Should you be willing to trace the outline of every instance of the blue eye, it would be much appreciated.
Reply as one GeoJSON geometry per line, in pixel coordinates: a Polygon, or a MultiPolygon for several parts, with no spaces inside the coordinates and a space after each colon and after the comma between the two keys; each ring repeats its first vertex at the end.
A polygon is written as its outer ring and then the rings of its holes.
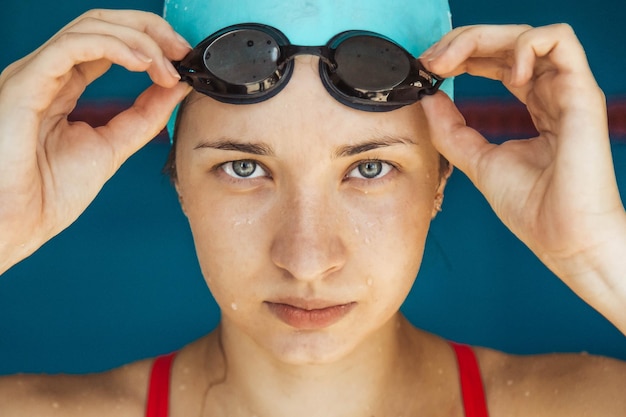
{"type": "Polygon", "coordinates": [[[389,163],[384,162],[375,160],[360,162],[356,167],[349,172],[347,176],[349,177],[363,179],[373,179],[378,177],[382,177],[391,171],[392,167],[389,163]]]}
{"type": "Polygon", "coordinates": [[[228,175],[235,178],[256,178],[260,177],[267,176],[267,172],[256,162],[252,160],[238,160],[224,163],[221,167],[224,172],[228,175]]]}

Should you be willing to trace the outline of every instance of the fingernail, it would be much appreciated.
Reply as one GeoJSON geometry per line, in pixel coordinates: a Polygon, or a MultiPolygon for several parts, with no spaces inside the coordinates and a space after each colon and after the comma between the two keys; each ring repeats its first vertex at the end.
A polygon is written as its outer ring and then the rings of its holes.
{"type": "Polygon", "coordinates": [[[435,48],[437,49],[433,51],[430,56],[426,57],[429,62],[434,60],[441,56],[448,48],[447,44],[446,46],[435,48]]]}
{"type": "Polygon", "coordinates": [[[176,32],[176,36],[179,42],[180,43],[185,46],[189,48],[190,49],[192,49],[192,47],[186,39],[181,35],[177,33],[176,32]]]}
{"type": "Polygon", "coordinates": [[[138,50],[134,49],[133,48],[133,52],[136,57],[142,61],[146,63],[150,63],[153,61],[152,58],[146,55],[142,52],[138,50]]]}
{"type": "Polygon", "coordinates": [[[164,58],[164,64],[166,67],[168,71],[172,76],[174,78],[178,80],[182,79],[180,75],[169,60],[165,57],[164,58]]]}
{"type": "Polygon", "coordinates": [[[437,42],[432,45],[426,50],[421,54],[419,58],[425,58],[429,55],[435,50],[438,45],[438,42],[437,42]]]}

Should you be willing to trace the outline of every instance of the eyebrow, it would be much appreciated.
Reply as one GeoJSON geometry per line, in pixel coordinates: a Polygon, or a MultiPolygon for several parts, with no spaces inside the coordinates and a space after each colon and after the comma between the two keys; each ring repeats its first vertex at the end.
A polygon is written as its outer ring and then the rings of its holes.
{"type": "MultiPolygon", "coordinates": [[[[391,136],[386,136],[382,138],[369,140],[352,145],[346,145],[336,148],[333,154],[333,158],[349,157],[372,150],[395,145],[416,145],[414,141],[408,138],[391,136]]],[[[241,142],[230,139],[223,139],[213,142],[203,142],[194,147],[194,149],[204,149],[208,148],[213,149],[239,152],[262,156],[274,156],[275,153],[271,146],[265,143],[255,143],[241,142]]]]}
{"type": "Polygon", "coordinates": [[[268,144],[262,143],[257,144],[253,143],[238,142],[238,141],[227,139],[223,139],[215,142],[203,142],[194,147],[194,150],[207,148],[230,151],[235,151],[257,155],[264,156],[272,156],[275,154],[272,148],[268,144]]]}
{"type": "Polygon", "coordinates": [[[392,136],[386,136],[382,138],[370,140],[352,145],[341,146],[337,148],[333,155],[336,158],[353,156],[361,153],[380,148],[396,145],[417,145],[414,141],[408,138],[392,136]]]}

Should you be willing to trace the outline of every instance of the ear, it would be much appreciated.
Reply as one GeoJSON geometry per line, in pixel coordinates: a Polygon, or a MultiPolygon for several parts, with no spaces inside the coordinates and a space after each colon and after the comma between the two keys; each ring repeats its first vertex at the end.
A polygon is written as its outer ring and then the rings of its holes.
{"type": "Polygon", "coordinates": [[[186,217],[187,215],[187,213],[185,207],[184,200],[182,195],[182,191],[177,180],[174,181],[174,186],[177,193],[178,199],[182,210],[185,215],[186,217]]]}
{"type": "Polygon", "coordinates": [[[440,180],[436,190],[435,197],[433,203],[433,208],[431,214],[431,219],[434,219],[438,213],[442,211],[442,207],[444,196],[444,192],[447,181],[453,171],[453,166],[442,158],[441,159],[440,163],[446,163],[448,167],[442,167],[440,170],[440,180]]]}

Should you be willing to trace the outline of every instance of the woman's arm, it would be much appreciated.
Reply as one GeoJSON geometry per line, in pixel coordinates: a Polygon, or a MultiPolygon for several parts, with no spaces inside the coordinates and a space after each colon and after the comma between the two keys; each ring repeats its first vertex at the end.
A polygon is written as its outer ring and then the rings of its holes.
{"type": "Polygon", "coordinates": [[[475,130],[465,126],[465,122],[450,100],[442,94],[424,99],[422,103],[429,119],[432,138],[437,149],[467,175],[485,196],[499,217],[537,256],[577,294],[604,315],[626,334],[626,216],[616,183],[609,141],[605,98],[589,68],[584,51],[569,25],[559,24],[537,28],[519,25],[501,26],[475,26],[458,28],[448,34],[421,58],[431,70],[446,77],[466,73],[501,81],[528,109],[539,135],[526,140],[512,140],[499,145],[491,144],[475,130]]]}
{"type": "Polygon", "coordinates": [[[180,82],[169,60],[182,58],[189,50],[188,44],[160,17],[151,13],[131,11],[93,10],[74,20],[33,53],[7,67],[0,76],[0,274],[28,256],[48,240],[72,223],[95,197],[103,185],[126,159],[150,140],[163,128],[172,110],[188,91],[188,87],[180,82]],[[80,122],[69,122],[67,118],[86,86],[106,72],[114,62],[132,71],[146,71],[154,82],[135,102],[132,107],[113,118],[107,125],[95,128],[80,122]]]}

